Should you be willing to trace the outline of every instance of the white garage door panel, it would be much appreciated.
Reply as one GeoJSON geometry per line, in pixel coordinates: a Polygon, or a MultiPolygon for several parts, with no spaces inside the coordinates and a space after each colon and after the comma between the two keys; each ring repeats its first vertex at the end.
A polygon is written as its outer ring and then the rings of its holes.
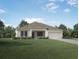
{"type": "Polygon", "coordinates": [[[62,38],[62,34],[59,32],[49,32],[48,35],[50,39],[58,39],[62,38]]]}

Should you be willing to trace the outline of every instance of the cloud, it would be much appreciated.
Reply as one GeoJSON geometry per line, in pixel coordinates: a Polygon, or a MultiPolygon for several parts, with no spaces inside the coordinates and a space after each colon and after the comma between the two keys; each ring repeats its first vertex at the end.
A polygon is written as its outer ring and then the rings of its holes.
{"type": "Polygon", "coordinates": [[[8,27],[6,26],[11,26],[11,25],[6,23],[5,26],[8,27]]]}
{"type": "MultiPolygon", "coordinates": [[[[48,0],[48,3],[44,5],[45,6],[41,8],[44,10],[48,10],[46,11],[56,13],[58,10],[59,9],[63,6],[61,6],[62,3],[66,3],[68,7],[70,5],[72,7],[77,7],[78,5],[78,0],[48,0]]],[[[68,8],[64,9],[64,12],[70,12],[70,10],[71,9],[68,8]]]]}
{"type": "Polygon", "coordinates": [[[67,13],[71,11],[69,10],[71,9],[68,8],[64,9],[64,12],[68,12],[67,13]]]}
{"type": "Polygon", "coordinates": [[[29,23],[36,22],[38,22],[46,24],[52,26],[59,25],[57,23],[59,22],[55,21],[51,22],[53,21],[45,21],[44,18],[40,18],[34,17],[36,18],[25,17],[27,18],[22,18],[29,23]]]}
{"type": "Polygon", "coordinates": [[[60,2],[64,2],[66,0],[59,0],[60,2]]]}
{"type": "Polygon", "coordinates": [[[23,19],[29,23],[36,22],[34,21],[38,22],[45,23],[44,19],[42,18],[31,18],[27,17],[23,19]]]}
{"type": "Polygon", "coordinates": [[[1,9],[0,10],[0,14],[5,13],[5,10],[1,9]]]}
{"type": "Polygon", "coordinates": [[[50,12],[56,12],[56,10],[59,6],[53,2],[49,2],[49,3],[45,5],[45,9],[46,9],[50,12]]]}
{"type": "Polygon", "coordinates": [[[50,2],[64,2],[64,1],[71,6],[76,7],[77,7],[78,3],[78,0],[47,0],[50,2]]]}
{"type": "Polygon", "coordinates": [[[53,1],[53,2],[57,0],[50,0],[48,1],[53,1]]]}
{"type": "Polygon", "coordinates": [[[0,19],[4,24],[6,27],[8,26],[12,26],[9,24],[8,25],[4,19],[0,19]]]}
{"type": "Polygon", "coordinates": [[[50,2],[63,2],[65,0],[47,0],[50,2]]]}
{"type": "Polygon", "coordinates": [[[69,6],[77,7],[78,3],[78,0],[67,0],[67,4],[71,5],[69,6]]]}

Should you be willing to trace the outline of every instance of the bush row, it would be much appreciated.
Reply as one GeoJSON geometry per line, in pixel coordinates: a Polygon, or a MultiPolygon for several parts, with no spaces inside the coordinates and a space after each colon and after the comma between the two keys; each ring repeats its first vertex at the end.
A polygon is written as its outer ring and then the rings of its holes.
{"type": "MultiPolygon", "coordinates": [[[[17,39],[35,39],[31,37],[14,37],[12,38],[16,40],[17,39]]],[[[37,37],[37,39],[48,39],[48,37],[37,37]]]]}

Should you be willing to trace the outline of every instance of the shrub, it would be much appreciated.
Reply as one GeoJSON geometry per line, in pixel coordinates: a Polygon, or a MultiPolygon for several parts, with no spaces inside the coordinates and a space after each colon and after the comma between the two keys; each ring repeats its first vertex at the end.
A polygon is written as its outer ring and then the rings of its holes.
{"type": "Polygon", "coordinates": [[[38,37],[38,39],[48,39],[48,37],[38,37]]]}
{"type": "Polygon", "coordinates": [[[14,40],[18,39],[22,39],[19,37],[13,37],[14,40]]]}
{"type": "Polygon", "coordinates": [[[32,37],[28,37],[27,39],[34,39],[32,37]]]}

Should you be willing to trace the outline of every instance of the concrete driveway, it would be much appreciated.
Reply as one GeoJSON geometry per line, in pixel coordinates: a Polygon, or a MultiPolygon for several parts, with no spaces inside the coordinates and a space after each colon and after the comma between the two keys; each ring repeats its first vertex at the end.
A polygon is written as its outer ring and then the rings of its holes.
{"type": "MultiPolygon", "coordinates": [[[[78,45],[78,39],[59,39],[60,40],[58,41],[63,41],[69,43],[78,45]]],[[[56,39],[54,40],[58,40],[58,39],[56,39]]]]}

